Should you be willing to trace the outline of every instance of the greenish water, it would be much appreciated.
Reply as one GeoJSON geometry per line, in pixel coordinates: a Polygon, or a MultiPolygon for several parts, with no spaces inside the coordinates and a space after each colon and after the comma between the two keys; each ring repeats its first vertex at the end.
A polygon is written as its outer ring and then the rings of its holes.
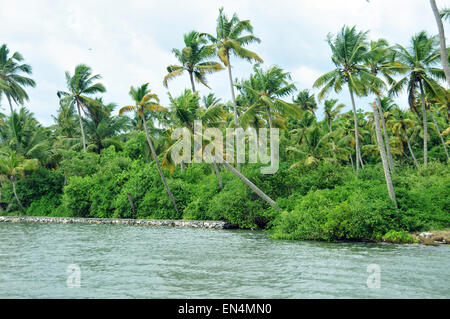
{"type": "Polygon", "coordinates": [[[263,232],[147,227],[116,225],[105,225],[0,223],[0,298],[450,298],[450,250],[449,246],[431,247],[423,246],[350,243],[294,242],[271,240],[263,232]],[[66,282],[69,275],[66,268],[72,263],[80,266],[80,288],[68,288],[66,282]],[[380,268],[380,288],[367,288],[367,279],[370,274],[367,270],[368,264],[377,264],[380,268]]]}

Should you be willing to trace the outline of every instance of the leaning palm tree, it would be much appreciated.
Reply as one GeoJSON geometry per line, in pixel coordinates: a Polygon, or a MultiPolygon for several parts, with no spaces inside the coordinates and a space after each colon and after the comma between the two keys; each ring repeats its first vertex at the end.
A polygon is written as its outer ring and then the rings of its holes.
{"type": "Polygon", "coordinates": [[[363,166],[358,128],[358,122],[354,95],[361,96],[365,95],[365,83],[373,80],[373,75],[362,65],[364,58],[368,51],[367,40],[367,32],[358,32],[355,27],[350,28],[345,25],[340,32],[334,37],[330,33],[328,36],[328,43],[332,52],[332,60],[336,67],[335,69],[319,77],[312,87],[318,88],[322,88],[318,96],[319,100],[323,99],[327,93],[333,89],[336,93],[340,92],[346,83],[351,97],[354,118],[355,132],[356,170],[359,171],[359,163],[363,166]]]}
{"type": "Polygon", "coordinates": [[[31,66],[27,64],[21,64],[23,57],[19,52],[14,52],[12,56],[9,56],[9,50],[4,43],[0,48],[0,98],[5,95],[9,103],[11,114],[13,113],[12,100],[17,104],[23,105],[24,102],[30,100],[24,88],[25,86],[35,87],[35,81],[30,78],[23,75],[29,75],[33,72],[31,66]]]}
{"type": "MultiPolygon", "coordinates": [[[[228,72],[234,110],[233,109],[234,117],[235,127],[239,127],[239,123],[236,99],[234,90],[230,59],[230,55],[233,54],[237,57],[250,61],[264,62],[255,52],[254,52],[244,48],[245,45],[256,42],[259,43],[261,40],[253,35],[253,28],[249,20],[240,20],[235,13],[230,20],[224,13],[222,8],[220,8],[217,20],[216,34],[215,36],[205,33],[204,35],[210,40],[217,51],[217,55],[224,65],[228,68],[228,72]],[[248,33],[247,35],[243,35],[244,31],[248,33]]],[[[238,172],[241,164],[237,163],[238,172]]],[[[239,153],[239,149],[237,149],[237,153],[239,153]]]]}
{"type": "MultiPolygon", "coordinates": [[[[447,54],[447,50],[445,36],[444,27],[442,22],[442,18],[444,17],[445,19],[445,11],[443,16],[441,18],[441,14],[438,9],[435,0],[430,0],[430,2],[432,9],[433,13],[435,17],[438,28],[440,41],[440,51],[441,59],[443,67],[447,82],[447,85],[450,89],[450,71],[447,54]]],[[[446,9],[448,15],[448,9],[446,9]]]]}
{"type": "Polygon", "coordinates": [[[17,155],[15,151],[10,151],[9,154],[4,154],[0,159],[0,175],[5,179],[9,179],[12,184],[14,196],[22,211],[22,212],[26,212],[18,196],[16,189],[16,182],[19,177],[23,177],[26,171],[31,171],[37,169],[38,165],[38,159],[25,159],[25,157],[21,155],[17,155]]]}
{"type": "Polygon", "coordinates": [[[137,88],[131,87],[129,94],[135,102],[135,105],[122,107],[119,112],[119,116],[126,112],[135,112],[141,117],[148,144],[150,148],[152,156],[156,164],[158,171],[167,193],[176,211],[179,212],[173,195],[167,183],[162,170],[156,153],[147,128],[146,120],[144,114],[144,109],[152,112],[165,110],[166,109],[159,105],[159,99],[157,95],[151,92],[151,91],[148,87],[149,83],[146,83],[137,88]]]}
{"type": "Polygon", "coordinates": [[[195,31],[191,31],[190,33],[184,35],[184,40],[185,46],[182,50],[174,49],[172,51],[180,63],[180,65],[171,65],[167,67],[168,74],[165,77],[163,83],[166,88],[168,85],[168,81],[180,75],[186,71],[189,75],[193,92],[196,92],[195,88],[194,79],[198,82],[208,87],[205,75],[223,70],[223,67],[217,62],[207,60],[215,55],[215,48],[210,45],[206,45],[207,41],[206,38],[195,31]]]}
{"type": "Polygon", "coordinates": [[[394,189],[392,181],[391,173],[389,167],[389,165],[386,153],[385,145],[381,131],[380,121],[379,116],[379,112],[377,106],[377,102],[373,102],[372,107],[373,105],[374,125],[375,123],[376,138],[381,158],[387,186],[389,196],[396,207],[397,207],[397,203],[394,189]]]}
{"type": "Polygon", "coordinates": [[[84,151],[86,152],[86,139],[83,127],[81,112],[82,109],[85,113],[89,112],[89,109],[96,109],[102,106],[94,99],[87,97],[90,95],[107,92],[102,83],[93,83],[102,77],[99,75],[92,75],[92,71],[91,68],[83,64],[75,66],[75,71],[72,77],[67,70],[65,74],[68,91],[58,91],[57,95],[61,100],[63,102],[69,103],[72,105],[76,105],[78,113],[80,129],[81,130],[83,146],[84,151]]]}
{"type": "MultiPolygon", "coordinates": [[[[375,77],[382,77],[390,84],[394,83],[393,76],[397,74],[401,70],[400,64],[396,62],[395,53],[389,46],[387,41],[383,39],[378,39],[380,40],[370,42],[370,49],[368,53],[365,57],[365,65],[375,77]]],[[[374,92],[377,98],[377,109],[379,113],[379,117],[381,120],[384,138],[386,154],[388,159],[389,169],[393,172],[395,164],[392,155],[390,140],[385,121],[383,106],[388,106],[389,102],[393,102],[388,98],[387,99],[381,98],[386,87],[380,78],[380,85],[376,85],[374,92]]]]}
{"type": "Polygon", "coordinates": [[[439,62],[440,53],[437,47],[438,41],[436,36],[430,37],[423,31],[412,37],[410,47],[406,48],[398,44],[395,46],[398,62],[401,63],[401,67],[406,74],[405,76],[393,84],[390,90],[390,95],[396,95],[406,87],[407,91],[410,108],[419,115],[420,113],[417,108],[416,96],[420,96],[423,127],[423,140],[424,162],[426,168],[428,161],[428,149],[427,145],[428,137],[428,129],[426,109],[425,94],[426,90],[439,98],[444,99],[447,94],[438,81],[445,79],[445,75],[442,69],[435,67],[439,62]]]}

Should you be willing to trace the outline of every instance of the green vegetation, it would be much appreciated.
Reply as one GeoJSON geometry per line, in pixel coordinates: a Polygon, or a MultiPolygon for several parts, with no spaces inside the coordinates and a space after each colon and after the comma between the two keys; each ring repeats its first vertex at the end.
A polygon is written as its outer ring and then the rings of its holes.
{"type": "MultiPolygon", "coordinates": [[[[442,86],[445,75],[440,63],[439,37],[420,32],[412,37],[409,46],[391,45],[385,40],[368,41],[368,32],[345,26],[337,33],[327,36],[335,69],[316,79],[314,87],[320,89],[317,99],[309,88],[296,88],[289,72],[277,66],[264,67],[262,58],[244,47],[250,43],[259,43],[249,20],[240,20],[235,13],[229,20],[221,8],[215,35],[193,31],[184,36],[184,48],[172,50],[180,65],[170,65],[161,77],[164,84],[186,71],[189,76],[188,88],[179,96],[169,95],[169,105],[161,105],[157,94],[151,93],[149,83],[130,88],[131,106],[120,106],[118,115],[112,115],[117,105],[103,101],[106,90],[89,66],[77,65],[73,75],[66,71],[67,91],[57,91],[60,104],[52,126],[43,127],[23,105],[29,99],[24,87],[34,86],[29,65],[20,63],[24,58],[17,52],[10,56],[6,45],[0,46],[0,97],[6,97],[12,113],[0,115],[0,214],[9,215],[167,219],[225,220],[245,229],[264,229],[273,238],[295,240],[323,240],[382,241],[394,243],[414,243],[412,232],[450,228],[450,172],[448,151],[450,128],[449,91],[442,86]],[[199,119],[205,128],[217,128],[225,135],[227,128],[276,128],[280,129],[279,168],[275,174],[261,174],[262,164],[220,163],[215,159],[208,163],[174,163],[170,155],[179,142],[171,138],[175,128],[185,128],[192,133],[199,119]],[[227,68],[232,93],[230,101],[223,101],[212,93],[201,97],[195,89],[195,81],[207,86],[206,76],[227,68]],[[247,78],[232,81],[230,55],[257,63],[247,78]],[[353,103],[348,107],[337,99],[326,99],[329,92],[341,92],[345,87],[353,103]],[[373,97],[370,113],[356,108],[357,97],[373,97]],[[403,90],[409,95],[408,105],[398,106],[392,99],[403,90]]],[[[267,150],[274,155],[271,133],[267,150]]],[[[250,151],[248,145],[244,151],[248,160],[250,151]]]]}

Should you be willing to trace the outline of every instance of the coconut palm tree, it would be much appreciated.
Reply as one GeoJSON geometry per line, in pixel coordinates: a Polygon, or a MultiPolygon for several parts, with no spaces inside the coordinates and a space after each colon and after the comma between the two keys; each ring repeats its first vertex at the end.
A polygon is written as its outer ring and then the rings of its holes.
{"type": "Polygon", "coordinates": [[[102,98],[96,98],[96,102],[101,106],[98,108],[91,108],[89,111],[89,118],[84,120],[84,125],[89,137],[89,144],[86,148],[90,151],[92,150],[98,153],[100,153],[102,149],[106,148],[112,145],[118,150],[122,150],[122,142],[118,133],[127,128],[130,118],[123,116],[112,116],[111,114],[117,106],[115,103],[104,104],[102,98]]]}
{"type": "Polygon", "coordinates": [[[316,111],[318,107],[315,99],[314,94],[310,94],[309,90],[307,89],[306,89],[299,92],[296,97],[293,98],[293,103],[298,105],[302,111],[308,111],[315,115],[315,111],[316,111]]]}
{"type": "MultiPolygon", "coordinates": [[[[345,106],[343,103],[336,105],[339,101],[336,99],[328,99],[330,100],[325,100],[324,105],[324,110],[325,118],[329,130],[329,134],[333,132],[332,126],[332,122],[336,119],[340,112],[345,106]]],[[[332,145],[334,154],[335,154],[336,145],[333,139],[332,141],[332,145]]]]}
{"type": "Polygon", "coordinates": [[[368,51],[367,38],[367,32],[358,32],[355,27],[344,26],[336,36],[329,34],[327,40],[332,52],[332,60],[336,68],[318,78],[312,87],[321,89],[318,97],[321,101],[332,89],[337,93],[341,91],[346,83],[350,94],[354,117],[355,133],[356,169],[358,173],[360,162],[363,167],[358,129],[358,122],[354,95],[361,96],[366,94],[365,84],[369,82],[379,83],[374,77],[363,65],[364,59],[368,51]]]}
{"type": "Polygon", "coordinates": [[[428,137],[428,127],[426,110],[425,91],[433,92],[434,95],[444,99],[447,94],[444,88],[442,88],[438,81],[446,78],[445,77],[443,70],[435,67],[439,60],[440,53],[437,47],[438,40],[436,36],[430,37],[424,30],[412,37],[410,47],[406,48],[398,44],[395,47],[397,59],[406,75],[402,78],[394,83],[390,90],[390,95],[396,95],[407,87],[408,99],[410,108],[419,115],[420,114],[417,108],[416,96],[420,96],[421,106],[421,115],[423,123],[423,140],[424,162],[425,168],[428,163],[428,149],[427,145],[428,137]]]}
{"type": "Polygon", "coordinates": [[[53,151],[51,147],[51,133],[49,128],[45,128],[37,121],[32,113],[24,107],[21,107],[18,111],[14,110],[12,116],[0,126],[0,135],[2,142],[1,147],[5,152],[14,151],[18,154],[22,155],[27,159],[37,159],[44,163],[46,163],[53,151]]]}
{"type": "Polygon", "coordinates": [[[330,100],[325,100],[324,105],[324,113],[328,128],[329,128],[329,132],[332,133],[332,123],[339,115],[341,111],[345,106],[345,105],[341,103],[339,105],[337,99],[328,99],[330,100]]]}
{"type": "Polygon", "coordinates": [[[450,18],[450,8],[445,8],[441,10],[440,10],[439,14],[441,19],[444,20],[449,20],[450,18]]]}
{"type": "Polygon", "coordinates": [[[168,74],[165,77],[163,83],[166,88],[168,85],[168,81],[182,74],[186,71],[189,75],[193,92],[196,92],[194,80],[208,87],[205,75],[225,69],[217,62],[207,60],[215,55],[215,48],[210,45],[206,45],[207,41],[204,36],[195,31],[191,31],[190,33],[184,35],[184,40],[185,46],[182,50],[174,49],[172,51],[180,63],[180,65],[171,65],[167,67],[168,74]]]}
{"type": "Polygon", "coordinates": [[[450,159],[446,144],[440,130],[439,125],[436,119],[435,114],[437,110],[435,103],[432,98],[428,97],[426,99],[427,109],[429,112],[431,116],[436,132],[439,137],[448,161],[450,159]]]}
{"type": "Polygon", "coordinates": [[[387,126],[391,127],[392,132],[401,138],[401,140],[405,140],[407,144],[408,149],[412,157],[413,163],[417,168],[419,164],[413,151],[408,133],[408,129],[414,129],[415,125],[414,121],[409,116],[408,112],[402,110],[397,108],[392,111],[393,115],[387,122],[387,126]]]}
{"type": "MultiPolygon", "coordinates": [[[[225,15],[222,8],[219,9],[219,15],[217,19],[216,34],[215,36],[206,33],[204,34],[211,42],[216,49],[217,55],[222,62],[228,69],[229,80],[234,108],[233,112],[234,116],[235,127],[240,127],[239,123],[236,100],[233,83],[230,57],[232,54],[239,58],[244,59],[250,62],[254,61],[259,62],[263,62],[263,59],[254,52],[243,47],[246,45],[255,42],[259,43],[261,40],[253,35],[253,28],[249,20],[240,20],[236,14],[233,14],[232,18],[230,19],[225,15]],[[244,31],[248,34],[243,35],[244,31]]],[[[238,161],[237,166],[238,171],[240,171],[240,164],[238,161]]],[[[237,153],[239,154],[240,151],[237,142],[237,153]]]]}
{"type": "MultiPolygon", "coordinates": [[[[170,109],[175,125],[179,127],[187,127],[192,134],[194,134],[194,121],[201,121],[205,127],[216,127],[223,120],[223,111],[221,105],[217,102],[214,103],[205,108],[200,105],[200,98],[197,92],[193,94],[191,90],[186,89],[182,95],[174,98],[169,93],[169,97],[171,104],[170,109]]],[[[212,158],[212,166],[218,180],[219,185],[222,189],[222,181],[216,162],[212,158]]],[[[163,163],[169,163],[169,154],[172,150],[173,145],[166,150],[163,163]]],[[[210,95],[206,102],[210,102],[215,99],[210,95]]],[[[180,163],[182,171],[184,168],[184,162],[180,163]]]]}
{"type": "MultiPolygon", "coordinates": [[[[402,69],[395,59],[395,53],[389,46],[388,42],[383,39],[378,39],[380,40],[370,42],[370,49],[365,58],[365,65],[375,77],[382,77],[390,84],[394,83],[393,76],[397,74],[402,69]]],[[[384,114],[382,94],[386,87],[380,78],[379,83],[374,83],[375,85],[372,89],[377,98],[377,108],[382,125],[384,136],[386,154],[388,159],[389,168],[392,172],[395,166],[390,145],[390,140],[386,126],[384,114]]],[[[390,102],[390,100],[384,100],[385,105],[390,102]]]]}
{"type": "MultiPolygon", "coordinates": [[[[440,54],[444,72],[446,77],[447,83],[447,87],[450,88],[450,70],[448,61],[447,50],[444,27],[442,21],[441,14],[438,9],[435,0],[430,0],[431,7],[437,23],[439,33],[440,45],[440,54]]],[[[445,17],[445,11],[443,16],[445,17]]]]}
{"type": "Polygon", "coordinates": [[[78,113],[80,129],[81,130],[83,146],[84,151],[86,152],[86,139],[82,121],[81,109],[86,115],[91,110],[101,108],[101,105],[96,100],[89,97],[90,96],[99,93],[107,92],[102,83],[93,83],[102,77],[99,75],[92,75],[92,71],[91,68],[83,64],[75,66],[75,71],[72,77],[67,70],[65,74],[68,91],[58,91],[57,94],[61,101],[76,105],[78,113]]]}
{"type": "Polygon", "coordinates": [[[32,69],[30,65],[20,63],[24,60],[22,55],[18,52],[14,52],[12,56],[8,56],[10,52],[5,43],[0,48],[0,101],[3,94],[5,95],[9,103],[11,114],[13,113],[12,100],[17,104],[23,105],[24,102],[30,100],[24,88],[25,86],[35,87],[35,81],[24,75],[31,75],[32,69]]]}
{"type": "Polygon", "coordinates": [[[379,113],[376,102],[373,102],[373,110],[375,129],[376,133],[376,137],[382,163],[389,195],[389,196],[396,207],[397,205],[395,193],[392,181],[391,173],[390,171],[386,153],[385,145],[381,131],[379,113]]]}
{"type": "Polygon", "coordinates": [[[147,109],[148,111],[155,112],[164,110],[166,109],[159,105],[159,99],[157,95],[151,92],[151,91],[148,87],[149,83],[145,83],[139,87],[135,88],[131,86],[129,94],[135,103],[135,105],[125,106],[120,109],[119,114],[120,116],[126,112],[136,112],[140,116],[142,120],[143,126],[146,136],[147,142],[150,148],[152,156],[156,164],[158,171],[167,193],[176,211],[178,212],[178,209],[175,200],[171,191],[167,183],[162,170],[152,142],[148,130],[146,120],[144,114],[144,110],[147,109]]]}
{"type": "Polygon", "coordinates": [[[257,65],[254,68],[254,73],[250,75],[249,79],[238,84],[238,88],[243,91],[248,91],[247,95],[252,96],[253,103],[242,116],[244,118],[249,114],[254,114],[255,110],[261,110],[267,114],[267,123],[269,124],[270,132],[271,158],[273,164],[275,154],[272,130],[273,128],[272,114],[277,114],[283,116],[287,115],[300,116],[300,112],[297,105],[284,101],[283,98],[291,95],[296,89],[294,83],[289,82],[292,80],[289,72],[287,72],[276,66],[274,66],[265,71],[257,65]]]}
{"type": "Polygon", "coordinates": [[[0,174],[3,178],[7,178],[11,181],[15,198],[20,207],[23,213],[25,210],[20,200],[16,191],[16,182],[19,177],[24,177],[25,171],[31,171],[37,169],[38,165],[38,159],[25,159],[25,157],[21,155],[17,155],[15,151],[10,151],[9,154],[4,154],[0,159],[0,174]]]}

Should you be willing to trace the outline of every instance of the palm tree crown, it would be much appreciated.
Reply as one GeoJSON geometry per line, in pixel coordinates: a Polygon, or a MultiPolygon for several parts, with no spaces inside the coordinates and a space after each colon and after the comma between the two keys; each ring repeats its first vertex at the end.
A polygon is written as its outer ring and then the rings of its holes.
{"type": "Polygon", "coordinates": [[[21,64],[23,57],[19,52],[14,52],[12,56],[8,56],[10,52],[5,43],[0,48],[0,100],[3,94],[7,97],[12,114],[13,112],[11,100],[12,100],[17,104],[23,105],[24,102],[30,100],[24,88],[26,86],[35,87],[35,81],[21,74],[31,75],[32,71],[31,65],[25,64],[21,64]]]}
{"type": "Polygon", "coordinates": [[[195,87],[193,79],[209,88],[205,75],[219,71],[224,68],[217,62],[207,60],[215,55],[215,48],[210,45],[206,45],[207,41],[204,35],[202,35],[195,31],[191,31],[190,33],[184,35],[184,40],[185,46],[182,50],[174,49],[172,51],[180,63],[182,65],[171,65],[167,67],[168,74],[165,77],[163,83],[166,88],[168,85],[168,81],[180,75],[186,70],[189,74],[193,92],[195,92],[195,87]]]}

